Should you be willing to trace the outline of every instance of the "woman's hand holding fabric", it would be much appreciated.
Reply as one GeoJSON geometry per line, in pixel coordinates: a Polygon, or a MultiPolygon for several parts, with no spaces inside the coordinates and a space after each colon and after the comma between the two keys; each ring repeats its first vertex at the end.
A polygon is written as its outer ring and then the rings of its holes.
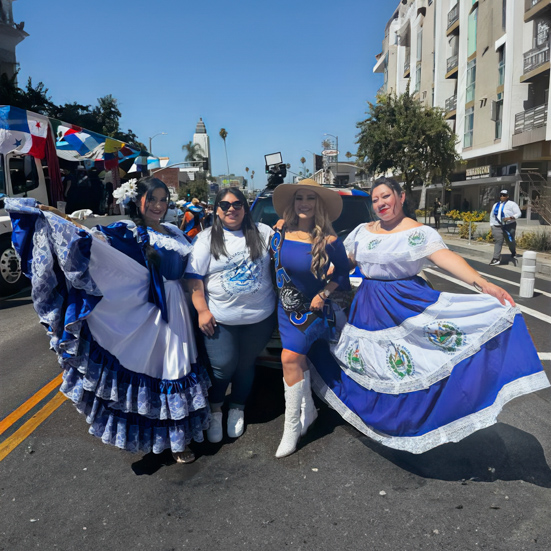
{"type": "Polygon", "coordinates": [[[502,305],[506,305],[506,301],[510,303],[511,306],[515,306],[515,302],[508,292],[502,288],[486,280],[481,280],[483,281],[478,282],[478,286],[481,288],[482,292],[498,299],[502,305]]]}

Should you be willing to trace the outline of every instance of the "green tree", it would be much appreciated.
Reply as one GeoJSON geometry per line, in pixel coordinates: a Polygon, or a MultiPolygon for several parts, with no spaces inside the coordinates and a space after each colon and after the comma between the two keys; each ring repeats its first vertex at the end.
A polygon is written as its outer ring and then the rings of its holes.
{"type": "Polygon", "coordinates": [[[202,161],[204,158],[202,147],[198,144],[196,144],[191,141],[187,142],[189,143],[183,145],[182,149],[185,153],[186,151],[185,160],[187,162],[202,161]]]}
{"type": "Polygon", "coordinates": [[[226,140],[228,133],[225,129],[226,128],[221,128],[219,132],[220,137],[223,139],[225,149],[225,153],[227,164],[227,171],[228,177],[230,174],[228,158],[226,142],[226,140]]]}
{"type": "Polygon", "coordinates": [[[106,136],[113,137],[120,131],[119,120],[122,115],[118,105],[118,100],[110,94],[97,99],[98,105],[94,108],[92,112],[98,123],[101,128],[100,132],[106,136]]]}
{"type": "Polygon", "coordinates": [[[55,112],[56,106],[51,100],[51,96],[48,95],[48,88],[45,87],[44,83],[40,82],[35,86],[33,86],[32,80],[29,76],[25,89],[21,91],[21,99],[23,104],[21,107],[27,110],[44,115],[50,115],[55,112]]]}
{"type": "Polygon", "coordinates": [[[22,91],[18,87],[16,82],[17,74],[14,74],[10,79],[5,72],[0,75],[0,103],[4,105],[8,105],[16,107],[24,108],[22,102],[23,102],[22,91]]]}
{"type": "Polygon", "coordinates": [[[359,130],[357,137],[358,150],[357,155],[358,161],[366,166],[370,173],[383,173],[390,171],[404,179],[406,194],[410,195],[415,180],[421,179],[426,184],[431,182],[434,176],[441,176],[444,182],[448,179],[456,164],[461,160],[455,149],[457,138],[445,120],[443,111],[438,108],[427,107],[420,101],[413,98],[408,88],[404,94],[397,96],[396,94],[378,95],[376,104],[369,103],[368,118],[357,123],[359,130]]]}
{"type": "Polygon", "coordinates": [[[209,193],[209,187],[206,173],[202,171],[195,174],[195,180],[191,180],[180,185],[178,191],[178,198],[189,201],[193,198],[197,198],[201,201],[208,201],[209,193]]]}

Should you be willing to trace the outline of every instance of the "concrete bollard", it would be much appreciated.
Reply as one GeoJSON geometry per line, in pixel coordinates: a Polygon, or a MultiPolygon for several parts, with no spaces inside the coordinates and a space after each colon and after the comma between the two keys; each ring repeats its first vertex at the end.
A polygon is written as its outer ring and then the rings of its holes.
{"type": "Polygon", "coordinates": [[[536,261],[537,253],[532,251],[527,251],[523,253],[521,276],[519,296],[523,298],[532,298],[534,293],[536,266],[536,261]]]}

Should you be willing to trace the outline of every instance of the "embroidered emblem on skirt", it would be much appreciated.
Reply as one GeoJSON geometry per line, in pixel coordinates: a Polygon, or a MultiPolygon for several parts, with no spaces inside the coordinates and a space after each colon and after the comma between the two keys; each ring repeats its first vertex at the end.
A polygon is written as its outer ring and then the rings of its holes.
{"type": "Polygon", "coordinates": [[[346,355],[346,359],[348,368],[352,371],[362,375],[366,375],[365,366],[366,365],[360,354],[358,346],[352,346],[347,349],[346,355]]]}
{"type": "Polygon", "coordinates": [[[454,353],[467,342],[467,337],[464,332],[462,332],[458,326],[448,321],[437,321],[426,326],[425,325],[424,331],[425,335],[432,344],[450,354],[454,353]]]}
{"type": "Polygon", "coordinates": [[[392,344],[387,348],[387,365],[398,379],[403,379],[407,376],[413,375],[415,370],[412,355],[406,347],[400,345],[392,344]]]}

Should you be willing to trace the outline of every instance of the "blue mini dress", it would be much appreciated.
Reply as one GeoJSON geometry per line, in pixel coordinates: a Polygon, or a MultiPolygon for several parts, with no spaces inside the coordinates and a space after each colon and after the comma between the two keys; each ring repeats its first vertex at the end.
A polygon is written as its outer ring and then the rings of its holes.
{"type": "MultiPolygon", "coordinates": [[[[283,348],[305,356],[314,342],[319,339],[331,340],[335,335],[337,327],[343,325],[346,318],[340,306],[331,300],[326,300],[324,308],[321,312],[315,313],[309,310],[310,301],[326,286],[327,282],[317,279],[311,271],[311,244],[303,242],[284,239],[280,244],[281,232],[276,232],[272,238],[272,248],[276,256],[276,276],[279,293],[278,308],[279,329],[283,348]],[[300,305],[294,309],[287,293],[286,283],[290,283],[302,298],[300,305]]],[[[348,260],[343,243],[337,240],[326,245],[329,262],[327,270],[332,263],[334,270],[329,280],[338,283],[338,291],[350,291],[348,260]]]]}

